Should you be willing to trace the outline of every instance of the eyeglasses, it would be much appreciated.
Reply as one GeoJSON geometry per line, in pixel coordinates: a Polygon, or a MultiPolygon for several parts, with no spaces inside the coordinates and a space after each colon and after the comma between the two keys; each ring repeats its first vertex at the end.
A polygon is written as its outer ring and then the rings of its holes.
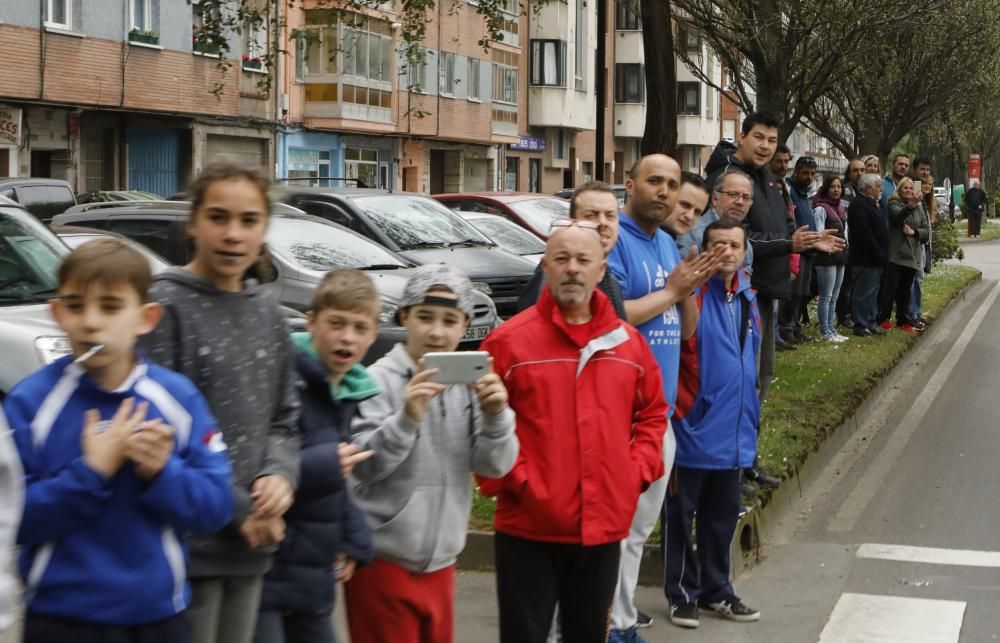
{"type": "Polygon", "coordinates": [[[575,226],[585,229],[594,230],[596,233],[599,229],[599,224],[591,221],[565,218],[554,220],[551,224],[551,229],[564,228],[575,226]]]}
{"type": "Polygon", "coordinates": [[[750,203],[753,199],[752,194],[743,193],[738,191],[732,191],[716,190],[717,193],[726,196],[734,201],[740,201],[740,200],[750,203]]]}

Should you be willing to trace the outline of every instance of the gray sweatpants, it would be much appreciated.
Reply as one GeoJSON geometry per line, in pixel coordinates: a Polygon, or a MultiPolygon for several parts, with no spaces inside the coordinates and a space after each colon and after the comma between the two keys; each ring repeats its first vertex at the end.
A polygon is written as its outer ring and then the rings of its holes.
{"type": "Polygon", "coordinates": [[[192,591],[192,600],[187,612],[191,626],[191,643],[252,643],[260,602],[262,586],[262,576],[235,576],[227,577],[190,579],[192,591]]]}

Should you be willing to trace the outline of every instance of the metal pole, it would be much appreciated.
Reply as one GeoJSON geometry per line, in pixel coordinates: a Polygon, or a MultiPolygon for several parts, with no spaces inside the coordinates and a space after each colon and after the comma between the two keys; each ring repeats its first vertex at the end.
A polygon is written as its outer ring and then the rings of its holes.
{"type": "Polygon", "coordinates": [[[605,180],[605,120],[607,97],[607,63],[606,59],[607,41],[607,14],[608,0],[597,0],[597,42],[595,71],[596,93],[596,111],[595,172],[594,177],[601,182],[605,180]]]}

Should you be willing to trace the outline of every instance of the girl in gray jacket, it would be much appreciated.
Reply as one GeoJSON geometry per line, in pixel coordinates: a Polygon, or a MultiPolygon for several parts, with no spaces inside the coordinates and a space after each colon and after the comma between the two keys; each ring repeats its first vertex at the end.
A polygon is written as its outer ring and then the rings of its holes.
{"type": "Polygon", "coordinates": [[[351,486],[355,502],[365,515],[374,536],[375,558],[371,565],[358,570],[345,588],[351,643],[448,643],[452,641],[455,559],[464,546],[471,507],[471,473],[500,478],[512,468],[518,452],[513,413],[507,405],[507,392],[499,377],[491,372],[469,386],[440,384],[433,381],[436,370],[423,368],[424,353],[455,351],[472,317],[471,283],[462,272],[442,264],[419,267],[407,284],[397,317],[408,332],[406,344],[399,344],[367,370],[383,393],[362,403],[352,427],[353,442],[362,450],[373,449],[375,456],[355,467],[351,486]]]}

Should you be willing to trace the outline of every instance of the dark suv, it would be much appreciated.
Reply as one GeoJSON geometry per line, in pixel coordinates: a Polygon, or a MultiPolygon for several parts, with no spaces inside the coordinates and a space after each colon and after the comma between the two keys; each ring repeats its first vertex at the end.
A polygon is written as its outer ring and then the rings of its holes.
{"type": "MultiPolygon", "coordinates": [[[[298,311],[305,311],[311,302],[313,291],[328,270],[338,267],[349,267],[365,270],[376,284],[381,300],[379,337],[366,355],[365,362],[370,363],[388,351],[394,343],[405,340],[407,332],[395,322],[395,314],[412,266],[407,260],[372,241],[341,226],[283,204],[275,204],[266,238],[270,256],[270,275],[264,276],[263,288],[274,295],[283,305],[298,311]]],[[[190,210],[190,203],[171,201],[96,203],[77,206],[54,218],[53,226],[69,225],[82,226],[115,232],[147,246],[173,264],[185,264],[190,260],[192,247],[185,233],[185,222],[190,210]]],[[[485,294],[475,292],[474,317],[460,344],[460,349],[474,349],[500,321],[493,304],[485,294]]]]}
{"type": "Polygon", "coordinates": [[[358,188],[300,188],[291,186],[279,192],[279,199],[285,203],[348,228],[371,239],[416,264],[445,263],[465,270],[476,288],[491,296],[500,315],[505,318],[517,313],[517,299],[534,272],[535,264],[501,249],[473,226],[430,197],[422,194],[358,188]]]}
{"type": "Polygon", "coordinates": [[[40,220],[47,223],[56,215],[77,204],[75,195],[69,183],[63,180],[43,178],[0,178],[0,195],[16,202],[40,220]]]}

